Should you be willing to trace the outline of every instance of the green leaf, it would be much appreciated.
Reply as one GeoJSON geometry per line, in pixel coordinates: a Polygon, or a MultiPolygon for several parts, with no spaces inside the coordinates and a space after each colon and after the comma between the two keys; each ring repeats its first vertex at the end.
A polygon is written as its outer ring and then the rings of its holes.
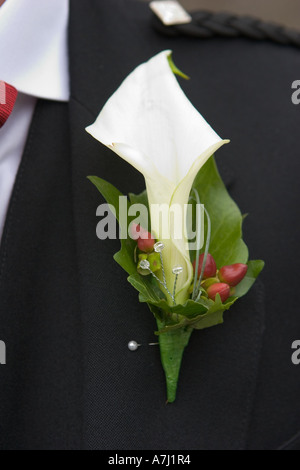
{"type": "Polygon", "coordinates": [[[156,320],[162,322],[164,321],[163,314],[163,312],[157,307],[151,304],[148,304],[148,306],[150,310],[153,314],[156,320]]]}
{"type": "Polygon", "coordinates": [[[119,220],[119,197],[124,195],[114,186],[110,183],[98,177],[94,176],[89,176],[88,179],[92,182],[108,203],[114,207],[116,211],[117,220],[119,220]]]}
{"type": "Polygon", "coordinates": [[[198,302],[192,301],[194,300],[189,300],[183,305],[170,306],[165,299],[162,299],[154,301],[148,297],[147,300],[144,296],[142,302],[150,303],[155,306],[167,313],[174,314],[175,316],[179,315],[184,317],[191,318],[197,315],[206,313],[209,307],[201,300],[198,302]]]}
{"type": "Polygon", "coordinates": [[[240,297],[241,297],[247,294],[247,293],[255,282],[258,276],[263,269],[265,264],[264,261],[260,260],[253,260],[248,262],[248,270],[246,275],[242,282],[236,287],[236,289],[235,296],[240,297]]]}
{"type": "Polygon", "coordinates": [[[212,303],[209,309],[205,315],[198,318],[194,320],[194,322],[191,326],[196,329],[203,329],[218,325],[223,323],[223,313],[231,307],[235,302],[237,298],[229,300],[225,303],[222,303],[220,296],[217,294],[215,302],[212,303]]]}
{"type": "Polygon", "coordinates": [[[243,217],[238,207],[229,194],[222,180],[217,168],[214,157],[211,157],[198,174],[194,182],[193,188],[197,190],[200,196],[201,201],[205,206],[210,216],[212,227],[212,234],[209,252],[212,254],[216,261],[218,268],[235,263],[247,263],[248,259],[248,249],[242,238],[242,227],[243,217]]]}
{"type": "MultiPolygon", "coordinates": [[[[222,303],[219,295],[216,296],[216,301],[208,300],[202,306],[203,310],[199,309],[196,315],[187,315],[186,308],[180,306],[183,310],[177,320],[173,310],[172,320],[165,323],[165,326],[155,333],[159,335],[185,327],[191,327],[197,329],[203,329],[211,327],[223,323],[223,315],[224,311],[228,310],[236,301],[237,297],[229,299],[226,303],[222,303]]],[[[194,304],[198,304],[195,301],[194,304]]]]}
{"type": "MultiPolygon", "coordinates": [[[[193,328],[182,328],[176,331],[171,331],[159,337],[161,360],[165,372],[167,387],[167,394],[168,402],[171,403],[175,401],[178,381],[181,364],[184,350],[188,344],[193,328]]],[[[157,322],[159,330],[162,325],[159,320],[157,322]]]]}
{"type": "MultiPolygon", "coordinates": [[[[89,176],[88,178],[95,186],[105,199],[108,204],[112,205],[115,209],[115,214],[120,226],[121,233],[127,234],[128,226],[122,224],[123,220],[120,216],[120,212],[119,199],[123,195],[118,189],[108,182],[98,177],[94,176],[89,176]]],[[[136,273],[136,266],[134,262],[134,256],[135,242],[128,237],[121,240],[121,250],[115,254],[114,258],[117,263],[130,275],[136,273]]]]}
{"type": "Polygon", "coordinates": [[[140,295],[140,301],[152,304],[156,306],[163,298],[163,293],[155,283],[153,280],[152,276],[147,276],[147,278],[142,276],[137,273],[128,277],[129,282],[135,289],[139,291],[140,295]]]}

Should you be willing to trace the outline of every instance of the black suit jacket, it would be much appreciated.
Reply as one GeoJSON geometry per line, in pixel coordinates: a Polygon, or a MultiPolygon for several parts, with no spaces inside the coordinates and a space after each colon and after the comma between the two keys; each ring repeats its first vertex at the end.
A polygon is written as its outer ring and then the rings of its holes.
{"type": "Polygon", "coordinates": [[[291,83],[299,77],[300,59],[298,49],[242,39],[227,40],[215,39],[168,38],[153,31],[148,6],[135,0],[71,0],[70,35],[71,100],[69,104],[42,101],[38,103],[11,201],[0,251],[0,338],[7,344],[7,365],[0,367],[0,448],[5,449],[153,449],[161,450],[192,449],[300,449],[299,369],[291,363],[291,343],[300,337],[300,321],[298,305],[298,268],[295,261],[299,256],[298,220],[299,196],[299,134],[300,108],[291,103],[291,83]],[[93,174],[105,178],[125,193],[142,190],[144,185],[141,175],[111,152],[92,139],[83,129],[95,120],[101,108],[127,75],[138,65],[160,51],[173,49],[175,62],[193,79],[180,83],[188,97],[221,136],[231,139],[231,144],[218,152],[217,160],[227,185],[242,211],[249,213],[243,232],[252,258],[266,259],[266,267],[255,287],[226,314],[224,325],[194,333],[184,357],[176,403],[165,405],[165,384],[158,348],[146,345],[154,340],[155,321],[145,305],[139,304],[136,293],[126,281],[126,275],[112,258],[119,245],[118,241],[99,241],[96,236],[96,208],[103,200],[85,176],[93,174]],[[126,349],[131,338],[143,344],[135,354],[126,349]]]}

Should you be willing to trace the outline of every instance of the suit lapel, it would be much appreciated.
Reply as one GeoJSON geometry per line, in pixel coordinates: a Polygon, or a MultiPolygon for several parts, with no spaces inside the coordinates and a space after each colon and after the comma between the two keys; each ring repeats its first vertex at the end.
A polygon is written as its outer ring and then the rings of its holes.
{"type": "Polygon", "coordinates": [[[11,200],[2,241],[0,255],[0,337],[7,344],[7,364],[0,368],[0,449],[75,449],[81,446],[81,418],[79,412],[81,405],[81,337],[78,295],[78,286],[73,225],[70,168],[68,104],[40,101],[37,106],[11,200]]]}
{"type": "Polygon", "coordinates": [[[113,5],[89,0],[83,4],[71,1],[70,46],[72,99],[70,104],[73,194],[83,328],[85,381],[84,398],[84,446],[89,449],[243,449],[246,445],[246,438],[256,381],[264,321],[263,287],[258,283],[248,296],[226,315],[225,325],[213,329],[194,333],[184,358],[177,400],[174,405],[164,405],[165,387],[158,349],[147,344],[154,341],[155,322],[146,306],[139,304],[136,293],[126,281],[126,275],[111,258],[119,247],[119,242],[110,240],[101,241],[96,238],[96,209],[103,200],[86,178],[89,175],[97,175],[113,183],[125,194],[143,190],[143,180],[136,171],[89,136],[83,129],[94,121],[102,106],[132,69],[159,51],[168,48],[178,49],[179,56],[188,55],[190,43],[160,38],[151,29],[147,5],[133,1],[113,0],[113,5]],[[133,339],[144,345],[135,353],[128,352],[127,343],[133,339]]]}

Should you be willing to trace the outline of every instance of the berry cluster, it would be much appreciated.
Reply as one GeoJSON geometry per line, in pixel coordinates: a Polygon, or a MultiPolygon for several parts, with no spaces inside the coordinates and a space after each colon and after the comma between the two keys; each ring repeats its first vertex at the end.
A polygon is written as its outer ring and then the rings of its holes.
{"type": "MultiPolygon", "coordinates": [[[[208,253],[203,274],[201,286],[206,291],[207,295],[210,299],[215,300],[217,294],[219,294],[222,302],[224,303],[230,296],[234,295],[235,288],[245,277],[248,269],[247,265],[240,263],[224,266],[219,270],[217,270],[217,265],[212,255],[208,253]]],[[[200,277],[202,271],[204,258],[204,254],[199,255],[198,278],[200,277]]],[[[195,273],[196,265],[196,261],[193,262],[194,271],[195,273]]]]}
{"type": "MultiPolygon", "coordinates": [[[[207,256],[204,271],[203,268],[204,254],[200,254],[199,258],[197,278],[199,279],[202,272],[202,279],[201,286],[204,290],[209,298],[215,301],[217,293],[223,303],[231,296],[235,294],[235,288],[245,277],[248,269],[247,265],[240,263],[224,266],[218,270],[216,263],[212,255],[208,254],[207,256]]],[[[137,241],[137,247],[140,252],[139,256],[138,272],[143,275],[147,275],[150,273],[139,267],[141,261],[149,261],[149,267],[152,273],[159,271],[162,267],[160,254],[154,250],[156,241],[150,232],[136,224],[132,224],[131,229],[132,238],[137,241]]],[[[196,261],[193,262],[194,274],[196,270],[196,261]]]]}
{"type": "Polygon", "coordinates": [[[131,229],[131,235],[133,239],[137,241],[137,247],[140,252],[138,256],[139,261],[137,270],[142,276],[149,275],[150,270],[146,270],[141,267],[141,262],[148,261],[151,272],[154,273],[158,271],[162,268],[161,262],[161,258],[159,253],[154,251],[154,246],[156,241],[150,232],[146,230],[139,225],[135,224],[132,224],[131,229]]]}

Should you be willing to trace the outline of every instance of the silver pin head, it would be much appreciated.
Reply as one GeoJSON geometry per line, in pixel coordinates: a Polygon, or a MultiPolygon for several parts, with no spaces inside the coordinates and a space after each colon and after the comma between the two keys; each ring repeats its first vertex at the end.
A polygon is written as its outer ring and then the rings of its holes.
{"type": "Polygon", "coordinates": [[[154,246],[154,250],[156,253],[160,253],[162,252],[164,248],[164,244],[161,242],[157,242],[154,246]]]}
{"type": "Polygon", "coordinates": [[[144,270],[149,270],[150,266],[150,264],[148,260],[141,260],[139,264],[139,268],[140,268],[144,270]]]}
{"type": "Polygon", "coordinates": [[[190,23],[192,22],[192,18],[185,9],[181,6],[177,0],[160,0],[158,1],[153,1],[149,4],[151,9],[162,22],[164,24],[167,26],[190,23]]]}
{"type": "Polygon", "coordinates": [[[128,349],[131,351],[136,351],[141,345],[136,342],[136,341],[133,340],[129,342],[128,345],[128,349]]]}
{"type": "Polygon", "coordinates": [[[181,266],[175,266],[172,270],[173,274],[176,275],[180,275],[183,271],[183,267],[181,266]]]}

